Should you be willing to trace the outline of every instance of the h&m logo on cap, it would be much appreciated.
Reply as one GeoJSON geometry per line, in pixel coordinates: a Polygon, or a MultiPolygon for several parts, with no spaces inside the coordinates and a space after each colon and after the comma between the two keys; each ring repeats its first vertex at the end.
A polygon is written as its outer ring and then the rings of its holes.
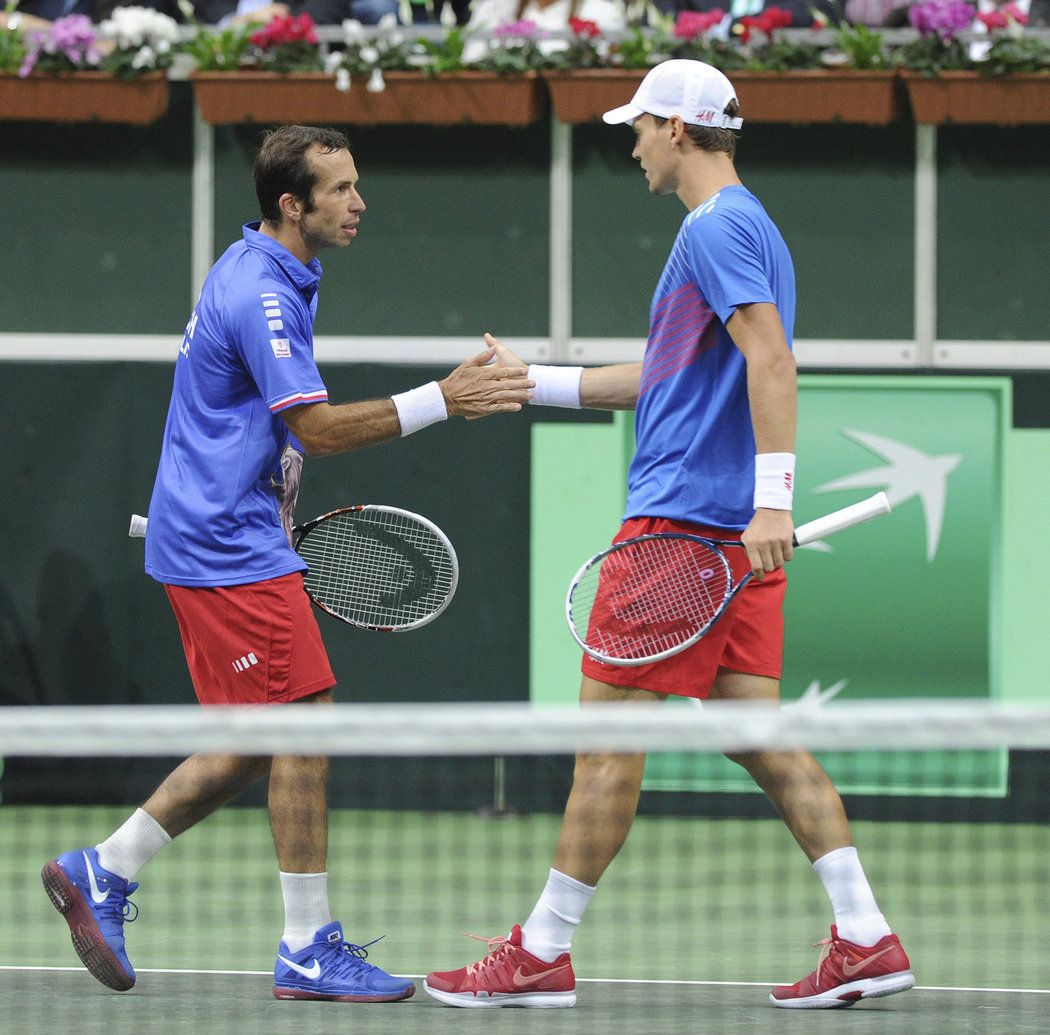
{"type": "Polygon", "coordinates": [[[716,118],[716,113],[709,109],[695,113],[695,121],[710,124],[715,122],[716,118]]]}

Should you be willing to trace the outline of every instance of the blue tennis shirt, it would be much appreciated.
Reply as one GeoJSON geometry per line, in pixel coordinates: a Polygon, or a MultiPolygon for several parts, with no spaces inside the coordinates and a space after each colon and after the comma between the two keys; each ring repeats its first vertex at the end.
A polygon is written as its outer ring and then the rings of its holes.
{"type": "Polygon", "coordinates": [[[626,518],[647,516],[689,521],[730,530],[744,530],[753,516],[755,444],[747,391],[745,359],[725,328],[738,306],[751,303],[775,303],[790,347],[793,339],[795,284],[792,262],[784,240],[756,197],[743,186],[728,186],[686,215],[653,298],[635,422],[637,450],[629,470],[626,518]]]}
{"type": "Polygon", "coordinates": [[[243,239],[230,246],[209,272],[184,335],[176,365],[159,466],[149,510],[144,570],[160,582],[188,586],[224,586],[255,582],[306,569],[306,564],[290,547],[279,523],[276,485],[281,482],[280,458],[292,435],[279,414],[288,407],[327,400],[328,394],[314,361],[312,332],[322,267],[315,258],[307,267],[254,223],[244,226],[243,239]]]}

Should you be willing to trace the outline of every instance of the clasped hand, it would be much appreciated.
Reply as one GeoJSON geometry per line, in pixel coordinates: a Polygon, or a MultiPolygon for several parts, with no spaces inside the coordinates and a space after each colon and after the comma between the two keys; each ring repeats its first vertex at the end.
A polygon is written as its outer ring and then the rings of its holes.
{"type": "Polygon", "coordinates": [[[528,380],[528,366],[487,365],[496,356],[496,349],[489,348],[464,362],[439,383],[449,415],[475,419],[494,413],[519,411],[532,398],[535,382],[528,380]]]}

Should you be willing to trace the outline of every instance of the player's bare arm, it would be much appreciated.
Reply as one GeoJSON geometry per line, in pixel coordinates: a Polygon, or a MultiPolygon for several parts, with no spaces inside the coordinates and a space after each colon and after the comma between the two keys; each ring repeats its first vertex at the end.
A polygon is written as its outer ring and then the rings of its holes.
{"type": "MultiPolygon", "coordinates": [[[[611,410],[633,410],[639,393],[642,363],[631,363],[589,368],[583,369],[579,384],[579,402],[582,407],[611,410]]],[[[522,363],[520,359],[505,345],[493,335],[485,333],[485,343],[495,349],[497,362],[509,367],[522,363]]]]}
{"type": "MultiPolygon", "coordinates": [[[[291,408],[281,414],[310,457],[317,457],[353,450],[393,439],[404,433],[397,407],[391,398],[343,404],[318,403],[291,408]]],[[[527,367],[518,365],[485,365],[496,355],[491,348],[465,361],[437,385],[444,402],[445,416],[460,416],[472,419],[495,413],[519,411],[531,396],[532,383],[527,376],[527,367]]]]}
{"type": "MultiPolygon", "coordinates": [[[[797,421],[797,376],[794,358],[788,346],[778,311],[772,303],[757,303],[739,306],[727,325],[727,329],[747,361],[747,382],[757,453],[794,453],[797,421]]],[[[794,526],[791,511],[759,508],[742,537],[755,577],[762,578],[792,558],[792,539],[794,526]]]]}

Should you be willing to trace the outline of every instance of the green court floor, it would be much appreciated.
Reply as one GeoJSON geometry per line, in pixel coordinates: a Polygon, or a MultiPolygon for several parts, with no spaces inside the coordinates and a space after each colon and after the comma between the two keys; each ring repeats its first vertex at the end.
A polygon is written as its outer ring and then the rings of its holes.
{"type": "MultiPolygon", "coordinates": [[[[573,947],[580,999],[573,1011],[456,1011],[439,1007],[421,992],[408,1003],[361,1007],[279,1003],[270,999],[268,978],[282,922],[279,882],[264,811],[229,807],[178,839],[140,873],[139,919],[127,927],[129,954],[141,976],[128,995],[112,994],[80,970],[64,924],[38,882],[42,863],[62,851],[98,842],[126,817],[127,808],[0,807],[0,1016],[21,1017],[24,1031],[322,1031],[350,1016],[357,1031],[456,1031],[491,1025],[547,1031],[761,1031],[770,1028],[866,1031],[881,1018],[881,1031],[1044,1031],[1050,1028],[1050,832],[1043,826],[895,823],[855,823],[854,834],[881,906],[911,955],[919,990],[845,1011],[790,1013],[767,1006],[768,985],[796,980],[812,969],[831,916],[822,889],[784,827],[772,821],[641,818],[601,885],[573,947]]],[[[461,965],[479,957],[486,947],[463,932],[493,937],[525,918],[545,878],[559,823],[555,816],[489,818],[447,813],[334,812],[331,824],[330,872],[333,913],[359,944],[386,935],[370,952],[372,961],[396,973],[416,975],[461,965]]]]}

